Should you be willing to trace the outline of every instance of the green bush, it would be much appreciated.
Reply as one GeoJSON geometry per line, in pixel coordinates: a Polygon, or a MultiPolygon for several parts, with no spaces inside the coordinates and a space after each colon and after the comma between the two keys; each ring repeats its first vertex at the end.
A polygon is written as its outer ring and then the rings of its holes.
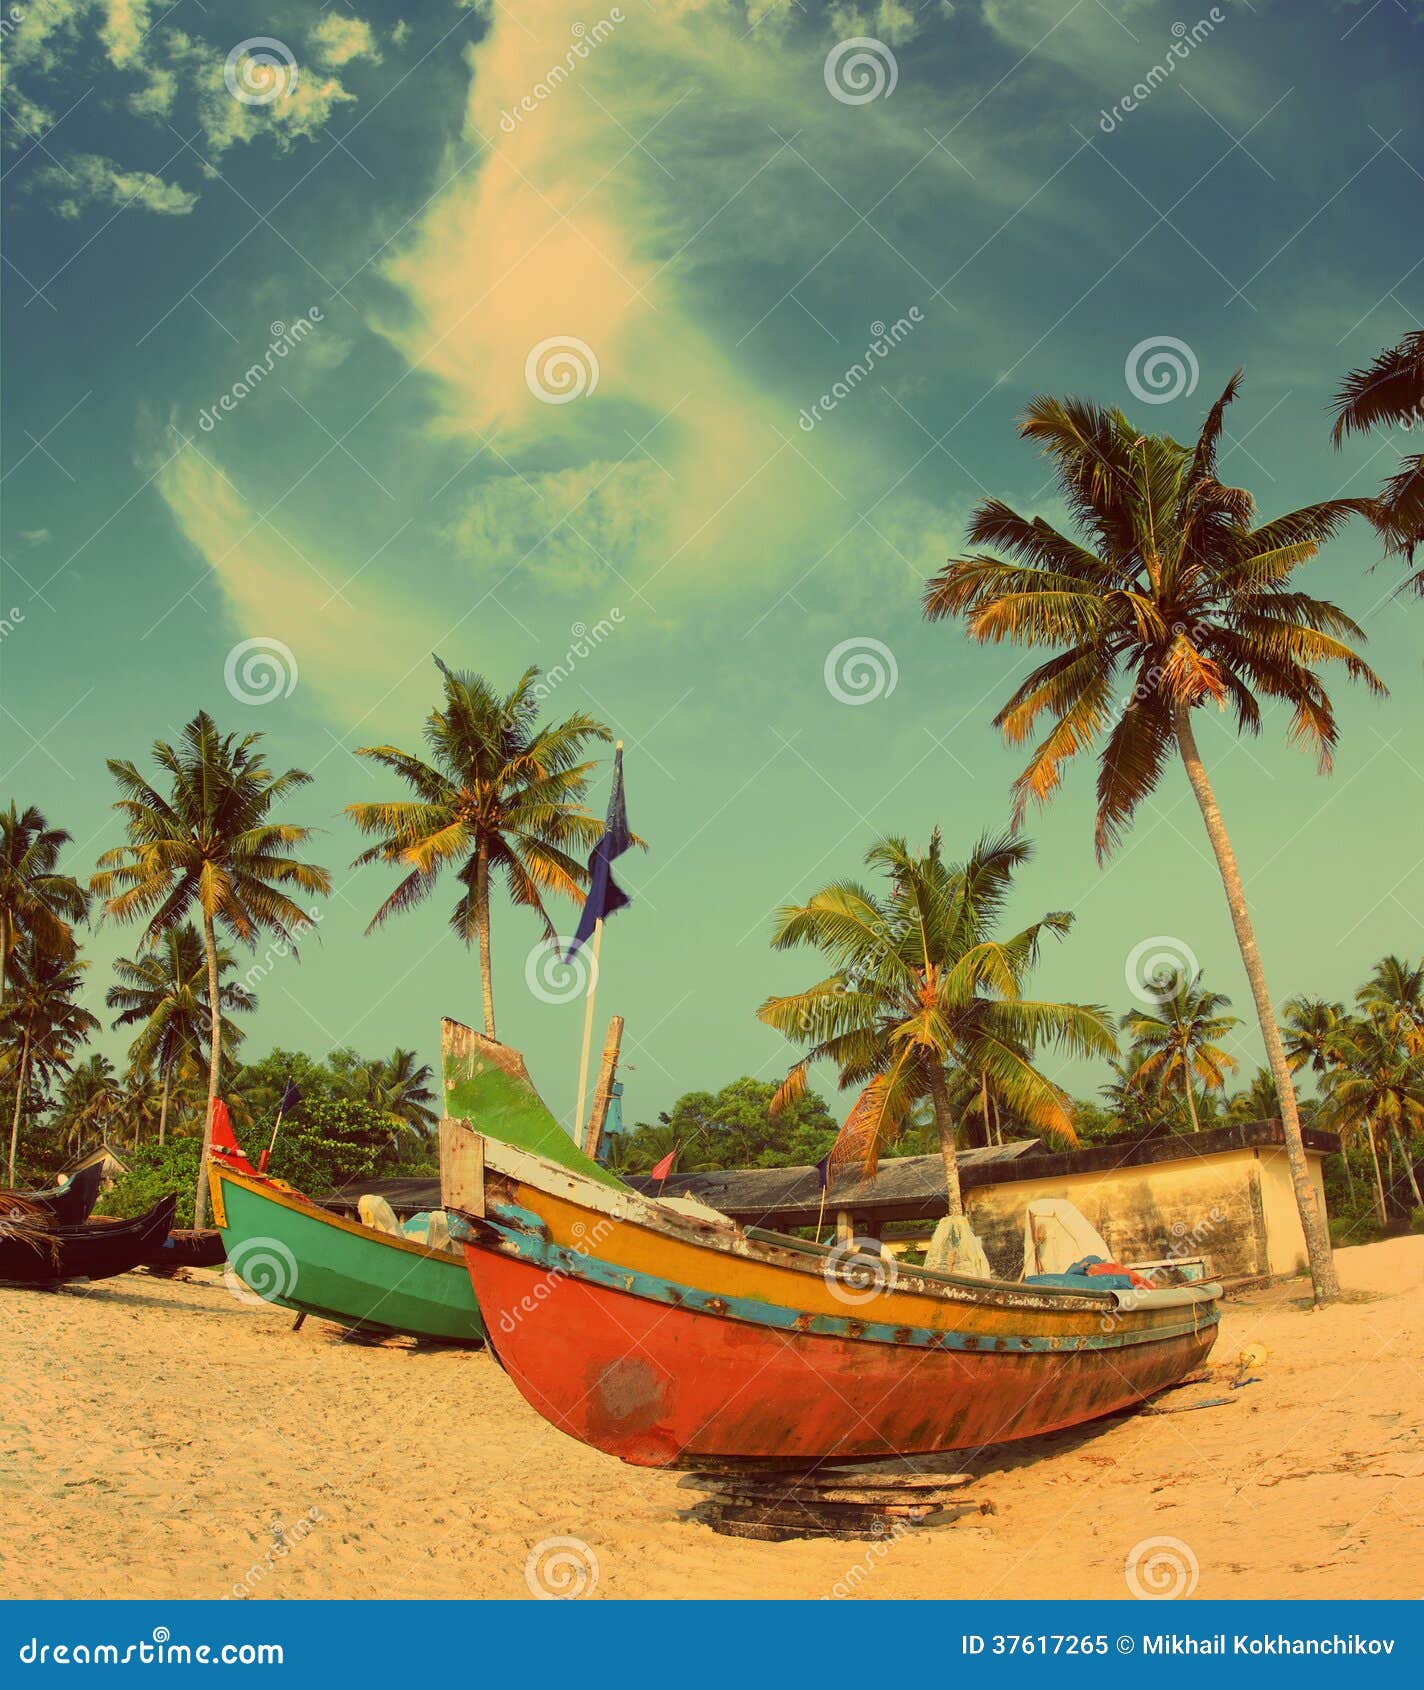
{"type": "Polygon", "coordinates": [[[192,1226],[194,1196],[200,1152],[199,1140],[193,1136],[169,1139],[165,1144],[150,1143],[122,1153],[129,1171],[104,1193],[96,1207],[96,1213],[127,1218],[141,1214],[169,1192],[177,1192],[178,1201],[174,1225],[181,1228],[192,1226]]]}
{"type": "Polygon", "coordinates": [[[1424,1233],[1424,1208],[1415,1207],[1411,1212],[1409,1221],[1410,1231],[1416,1233],[1424,1233]]]}
{"type": "MultiPolygon", "coordinates": [[[[320,1098],[309,1103],[306,1099],[282,1124],[268,1171],[315,1198],[346,1181],[390,1176],[400,1159],[402,1136],[384,1115],[364,1104],[347,1100],[320,1098]]],[[[246,1147],[252,1160],[256,1161],[255,1147],[246,1147]]]]}

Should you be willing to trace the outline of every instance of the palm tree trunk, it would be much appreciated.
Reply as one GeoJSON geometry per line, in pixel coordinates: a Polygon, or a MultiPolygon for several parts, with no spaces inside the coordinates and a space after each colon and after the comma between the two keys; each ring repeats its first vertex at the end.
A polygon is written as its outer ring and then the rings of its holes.
{"type": "Polygon", "coordinates": [[[1189,1115],[1193,1133],[1200,1132],[1200,1123],[1195,1103],[1190,1065],[1184,1062],[1184,1086],[1189,1115]]]}
{"type": "Polygon", "coordinates": [[[0,1009],[3,1009],[8,985],[8,964],[10,944],[10,919],[7,911],[0,919],[0,1009]]]}
{"type": "Polygon", "coordinates": [[[489,877],[487,848],[481,844],[477,857],[476,872],[476,919],[479,947],[483,1001],[484,1029],[486,1036],[492,1039],[496,1037],[493,1001],[490,936],[489,877]]]}
{"type": "Polygon", "coordinates": [[[1424,1196],[1421,1196],[1420,1188],[1414,1170],[1413,1162],[1400,1134],[1397,1122],[1391,1122],[1391,1129],[1395,1143],[1397,1144],[1414,1198],[1416,1206],[1424,1209],[1424,1196]]]}
{"type": "Polygon", "coordinates": [[[16,1093],[9,1148],[7,1184],[14,1189],[15,1183],[19,1131],[29,1058],[30,1036],[27,1030],[23,1037],[20,1057],[16,1070],[16,1093]]]}
{"type": "Polygon", "coordinates": [[[986,1147],[992,1145],[992,1137],[990,1117],[990,1108],[987,1075],[987,1070],[981,1070],[981,1106],[984,1135],[984,1143],[986,1147]]]}
{"type": "Polygon", "coordinates": [[[1388,1219],[1385,1192],[1372,1119],[1366,1118],[1365,1127],[1372,1159],[1375,1177],[1377,1219],[1382,1230],[1387,1226],[1388,1219]]]}
{"type": "Polygon", "coordinates": [[[208,1173],[212,1135],[213,1107],[219,1089],[222,1029],[216,935],[212,916],[206,909],[203,916],[210,1005],[210,1055],[207,1106],[202,1132],[202,1144],[194,1203],[194,1227],[200,1229],[205,1226],[207,1217],[208,1173]]]}
{"type": "Polygon", "coordinates": [[[955,1126],[947,1084],[942,1069],[936,1064],[930,1071],[930,1088],[934,1114],[945,1171],[947,1194],[947,1214],[952,1217],[962,1217],[964,1213],[955,1139],[955,1126]]]}
{"type": "Polygon", "coordinates": [[[171,1078],[171,1070],[164,1070],[160,1116],[158,1135],[158,1143],[161,1147],[165,1143],[166,1127],[170,1098],[171,1078]]]}
{"type": "Polygon", "coordinates": [[[1237,941],[1254,1000],[1263,1041],[1279,1101],[1285,1146],[1306,1246],[1317,1305],[1339,1298],[1340,1286],[1332,1254],[1328,1230],[1310,1176],[1293,1085],[1247,907],[1238,866],[1217,802],[1198,750],[1188,708],[1178,705],[1173,716],[1179,749],[1217,861],[1237,941]]]}

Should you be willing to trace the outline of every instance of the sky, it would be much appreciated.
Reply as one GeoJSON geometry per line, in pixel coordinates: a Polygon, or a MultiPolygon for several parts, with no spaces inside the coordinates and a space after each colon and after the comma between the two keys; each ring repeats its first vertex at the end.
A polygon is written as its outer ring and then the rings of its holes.
{"type": "MultiPolygon", "coordinates": [[[[625,739],[629,820],[650,847],[619,864],[634,903],[605,932],[597,1010],[626,1016],[626,1118],[650,1119],[684,1091],[784,1072],[797,1053],[754,1017],[762,998],[819,977],[813,956],[769,950],[774,910],[858,869],[878,835],[942,833],[952,858],[1007,823],[1016,753],[990,721],[1030,659],[920,618],[919,597],[985,496],[1061,520],[1046,466],[1014,429],[1034,393],[1083,394],[1186,439],[1239,364],[1221,469],[1269,513],[1376,486],[1408,444],[1403,433],[1330,448],[1328,402],[1342,375],[1424,320],[1424,5],[1255,0],[985,0],[833,4],[708,0],[286,5],[44,0],[2,7],[4,416],[0,522],[0,799],[36,804],[75,837],[67,866],[81,876],[120,835],[105,757],[142,758],[201,707],[315,779],[291,804],[336,887],[299,959],[260,952],[246,1050],[414,1047],[434,1063],[440,1014],[479,1024],[478,965],[444,927],[450,894],[365,937],[390,875],[350,866],[360,846],[343,806],[396,793],[358,748],[415,741],[439,690],[431,653],[507,688],[531,664],[544,671],[549,716],[591,710],[625,739]]],[[[1327,779],[1270,713],[1259,741],[1203,710],[1197,729],[1240,860],[1273,993],[1348,997],[1379,955],[1420,953],[1423,615],[1359,524],[1308,567],[1302,582],[1361,621],[1388,700],[1336,683],[1342,745],[1327,779]]],[[[1027,823],[1035,848],[1012,913],[1075,912],[1034,977],[1039,994],[1127,1009],[1147,959],[1191,958],[1249,1021],[1250,1000],[1217,875],[1183,771],[1174,766],[1106,867],[1093,857],[1090,766],[1027,823]]],[[[532,915],[495,906],[497,1021],[557,1110],[572,1110],[582,1018],[577,981],[551,976],[532,915]]],[[[134,931],[105,923],[87,940],[93,1008],[134,931]]],[[[1047,1055],[1048,1071],[1088,1095],[1106,1072],[1047,1055]]],[[[1247,1023],[1232,1040],[1245,1082],[1262,1057],[1247,1023]]]]}

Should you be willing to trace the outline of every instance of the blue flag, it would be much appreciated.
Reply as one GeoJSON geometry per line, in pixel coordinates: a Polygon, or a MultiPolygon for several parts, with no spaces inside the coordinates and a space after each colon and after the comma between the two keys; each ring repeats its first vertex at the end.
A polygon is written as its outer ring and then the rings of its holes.
{"type": "Polygon", "coordinates": [[[604,831],[588,860],[590,883],[577,931],[568,952],[568,960],[592,937],[596,923],[628,905],[631,900],[613,879],[611,869],[613,860],[628,850],[631,844],[624,791],[621,746],[615,752],[613,781],[604,831]]]}

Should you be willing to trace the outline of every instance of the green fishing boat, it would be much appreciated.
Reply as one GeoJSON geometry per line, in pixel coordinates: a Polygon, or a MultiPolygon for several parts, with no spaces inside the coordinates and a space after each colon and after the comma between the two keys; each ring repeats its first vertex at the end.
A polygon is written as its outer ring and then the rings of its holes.
{"type": "Polygon", "coordinates": [[[462,1343],[482,1342],[484,1334],[463,1252],[384,1232],[333,1214],[278,1181],[228,1165],[216,1154],[210,1169],[213,1220],[223,1233],[229,1271],[262,1300],[374,1334],[399,1334],[462,1343]]]}

